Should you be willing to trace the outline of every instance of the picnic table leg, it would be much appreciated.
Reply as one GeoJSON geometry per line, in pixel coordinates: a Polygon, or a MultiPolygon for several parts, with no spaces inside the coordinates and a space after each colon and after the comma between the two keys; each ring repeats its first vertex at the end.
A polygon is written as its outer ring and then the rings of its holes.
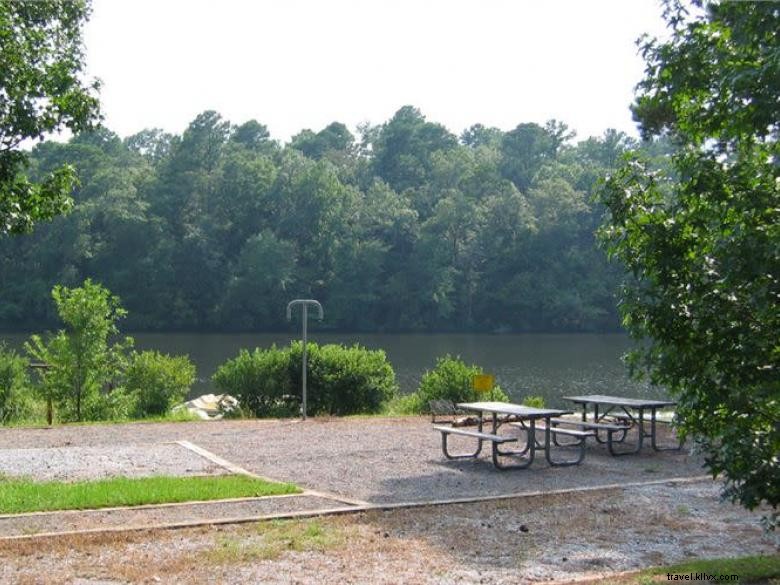
{"type": "MultiPolygon", "coordinates": [[[[478,442],[476,450],[472,453],[460,454],[450,454],[448,448],[448,433],[442,433],[442,452],[447,459],[454,460],[472,458],[477,458],[481,453],[483,446],[483,439],[477,439],[478,442]]],[[[478,418],[478,431],[482,433],[483,427],[483,416],[480,411],[478,418]]]]}
{"type": "Polygon", "coordinates": [[[501,452],[497,444],[493,442],[492,453],[492,457],[494,465],[497,469],[503,470],[512,469],[521,469],[526,468],[532,464],[535,456],[535,448],[536,444],[535,437],[535,422],[531,418],[529,425],[526,429],[527,437],[526,446],[522,451],[516,452],[501,452]],[[528,457],[526,461],[522,463],[508,464],[501,463],[500,456],[519,457],[528,452],[528,457]]]}
{"type": "MultiPolygon", "coordinates": [[[[643,445],[643,441],[646,434],[644,428],[643,408],[638,408],[638,419],[632,419],[637,426],[638,430],[638,435],[636,444],[634,448],[630,450],[621,452],[615,451],[613,443],[614,443],[611,433],[609,434],[607,443],[610,454],[614,456],[619,456],[638,453],[641,449],[643,445]]],[[[626,440],[624,435],[620,442],[626,440]]]]}
{"type": "Polygon", "coordinates": [[[656,410],[657,409],[653,408],[651,418],[651,442],[652,446],[655,451],[659,451],[681,450],[683,447],[684,443],[683,439],[679,441],[678,446],[674,447],[665,447],[657,445],[657,415],[656,410]]]}
{"type": "MultiPolygon", "coordinates": [[[[579,451],[578,456],[575,460],[559,461],[554,461],[551,456],[551,421],[547,417],[545,427],[545,456],[548,462],[552,466],[565,466],[578,465],[585,457],[586,437],[581,437],[578,443],[574,443],[565,446],[579,446],[579,451]]],[[[559,445],[556,439],[553,439],[556,445],[559,445]]]]}
{"type": "MultiPolygon", "coordinates": [[[[596,430],[596,442],[602,445],[606,444],[610,442],[617,443],[622,443],[628,434],[628,425],[626,428],[619,431],[613,431],[607,430],[607,439],[602,439],[599,433],[604,431],[596,430]],[[614,433],[621,433],[620,438],[615,440],[614,433]]],[[[605,420],[614,407],[608,407],[599,417],[599,409],[598,405],[594,405],[594,413],[593,422],[597,423],[601,420],[605,420]]],[[[582,418],[583,422],[586,421],[585,417],[582,418]]]]}
{"type": "Polygon", "coordinates": [[[442,433],[442,450],[444,455],[447,459],[454,460],[461,459],[474,458],[478,457],[482,450],[483,444],[483,439],[477,439],[478,443],[477,448],[473,453],[457,454],[453,454],[449,453],[447,441],[448,433],[442,433]]]}

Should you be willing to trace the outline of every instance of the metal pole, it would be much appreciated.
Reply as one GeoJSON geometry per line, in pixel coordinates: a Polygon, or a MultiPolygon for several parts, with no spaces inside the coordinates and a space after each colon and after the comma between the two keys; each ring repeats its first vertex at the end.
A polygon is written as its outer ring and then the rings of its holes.
{"type": "Polygon", "coordinates": [[[303,347],[302,370],[302,419],[305,420],[307,413],[307,333],[308,311],[308,304],[303,304],[303,323],[302,327],[303,331],[303,347]]]}
{"type": "Polygon", "coordinates": [[[308,337],[307,333],[308,317],[308,306],[310,305],[316,308],[318,312],[317,319],[322,320],[324,315],[322,307],[318,301],[309,299],[297,299],[288,303],[287,308],[287,316],[288,322],[292,317],[292,309],[294,305],[302,305],[302,333],[303,341],[302,364],[302,417],[305,421],[307,414],[307,345],[308,337]]]}

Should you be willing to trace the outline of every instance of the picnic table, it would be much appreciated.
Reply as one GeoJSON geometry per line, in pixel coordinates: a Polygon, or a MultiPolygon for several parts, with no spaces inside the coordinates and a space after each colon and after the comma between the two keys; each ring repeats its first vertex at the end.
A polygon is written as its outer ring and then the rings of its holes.
{"type": "Polygon", "coordinates": [[[610,453],[615,456],[638,453],[642,448],[645,437],[650,437],[653,449],[657,451],[682,449],[682,443],[677,447],[662,447],[657,444],[657,436],[658,410],[664,408],[677,405],[675,401],[630,398],[606,395],[583,395],[579,396],[565,396],[564,399],[582,407],[582,422],[587,424],[589,406],[593,412],[593,423],[597,424],[607,421],[609,416],[637,428],[637,439],[635,447],[627,451],[618,451],[614,449],[613,441],[608,441],[608,448],[610,453]],[[645,422],[649,422],[650,426],[649,434],[645,429],[645,422]],[[649,419],[645,418],[645,414],[649,414],[649,419]]]}
{"type": "Polygon", "coordinates": [[[456,404],[461,410],[476,413],[478,418],[477,431],[460,427],[434,425],[434,429],[442,433],[442,452],[449,459],[475,458],[479,456],[484,442],[491,442],[493,463],[497,469],[520,469],[529,467],[534,461],[536,449],[543,447],[548,463],[553,466],[563,466],[579,464],[585,456],[585,439],[588,434],[577,430],[556,428],[551,422],[551,418],[573,413],[567,410],[529,407],[524,405],[499,402],[472,402],[456,404]],[[572,460],[554,460],[551,454],[551,435],[562,434],[578,438],[578,442],[572,444],[580,447],[578,457],[572,460]],[[451,454],[448,447],[448,437],[453,434],[477,439],[476,451],[465,453],[451,454]],[[502,445],[519,441],[516,435],[498,434],[499,428],[503,423],[525,432],[525,444],[522,449],[511,450],[501,449],[502,445]],[[544,426],[544,443],[540,444],[536,438],[537,422],[541,421],[544,426]],[[490,421],[490,431],[485,433],[484,426],[486,414],[490,421]],[[508,464],[504,463],[502,458],[512,458],[516,463],[508,464]]]}

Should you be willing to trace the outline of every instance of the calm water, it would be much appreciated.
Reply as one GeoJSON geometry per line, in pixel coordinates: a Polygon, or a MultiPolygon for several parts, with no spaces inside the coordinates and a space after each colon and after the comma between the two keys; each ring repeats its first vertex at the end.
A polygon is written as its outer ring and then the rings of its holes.
{"type": "MultiPolygon", "coordinates": [[[[498,335],[442,334],[438,335],[322,334],[312,330],[309,339],[318,343],[358,343],[371,349],[384,349],[395,370],[403,393],[414,391],[422,374],[435,366],[436,358],[448,353],[459,356],[469,363],[477,364],[496,376],[497,382],[517,401],[530,394],[544,396],[549,406],[561,405],[559,396],[580,393],[603,393],[637,397],[662,397],[662,391],[630,380],[620,358],[630,347],[630,340],[624,335],[556,334],[498,335]]],[[[196,395],[214,390],[209,379],[219,364],[236,355],[241,348],[267,348],[272,344],[287,345],[296,334],[202,334],[134,333],[138,349],[153,349],[172,354],[188,354],[197,366],[199,379],[192,393],[196,395]]],[[[18,348],[28,336],[20,334],[5,334],[0,337],[18,348]]]]}

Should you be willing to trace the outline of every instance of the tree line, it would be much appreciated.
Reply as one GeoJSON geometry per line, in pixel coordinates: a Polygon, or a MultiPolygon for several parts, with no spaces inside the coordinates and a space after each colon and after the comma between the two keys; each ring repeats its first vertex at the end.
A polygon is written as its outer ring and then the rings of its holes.
{"type": "MultiPolygon", "coordinates": [[[[65,143],[44,142],[33,149],[27,174],[33,181],[68,163],[75,167],[79,180],[72,212],[37,227],[33,234],[0,238],[0,327],[12,329],[36,328],[57,322],[49,291],[56,285],[77,286],[90,277],[115,292],[129,311],[128,328],[152,330],[276,330],[286,327],[284,306],[292,298],[316,298],[326,306],[326,328],[359,331],[584,331],[618,329],[615,294],[623,272],[609,264],[593,238],[604,209],[591,196],[599,177],[609,173],[625,150],[641,146],[624,134],[609,129],[603,136],[573,143],[573,134],[562,122],[524,123],[507,132],[477,124],[457,136],[408,105],[383,124],[360,126],[357,136],[337,121],[317,132],[305,129],[284,145],[272,139],[266,127],[254,120],[236,126],[212,110],[198,115],[180,136],[153,129],[122,139],[105,128],[83,133],[65,143]]],[[[662,161],[665,149],[658,140],[643,147],[662,161]]]]}

